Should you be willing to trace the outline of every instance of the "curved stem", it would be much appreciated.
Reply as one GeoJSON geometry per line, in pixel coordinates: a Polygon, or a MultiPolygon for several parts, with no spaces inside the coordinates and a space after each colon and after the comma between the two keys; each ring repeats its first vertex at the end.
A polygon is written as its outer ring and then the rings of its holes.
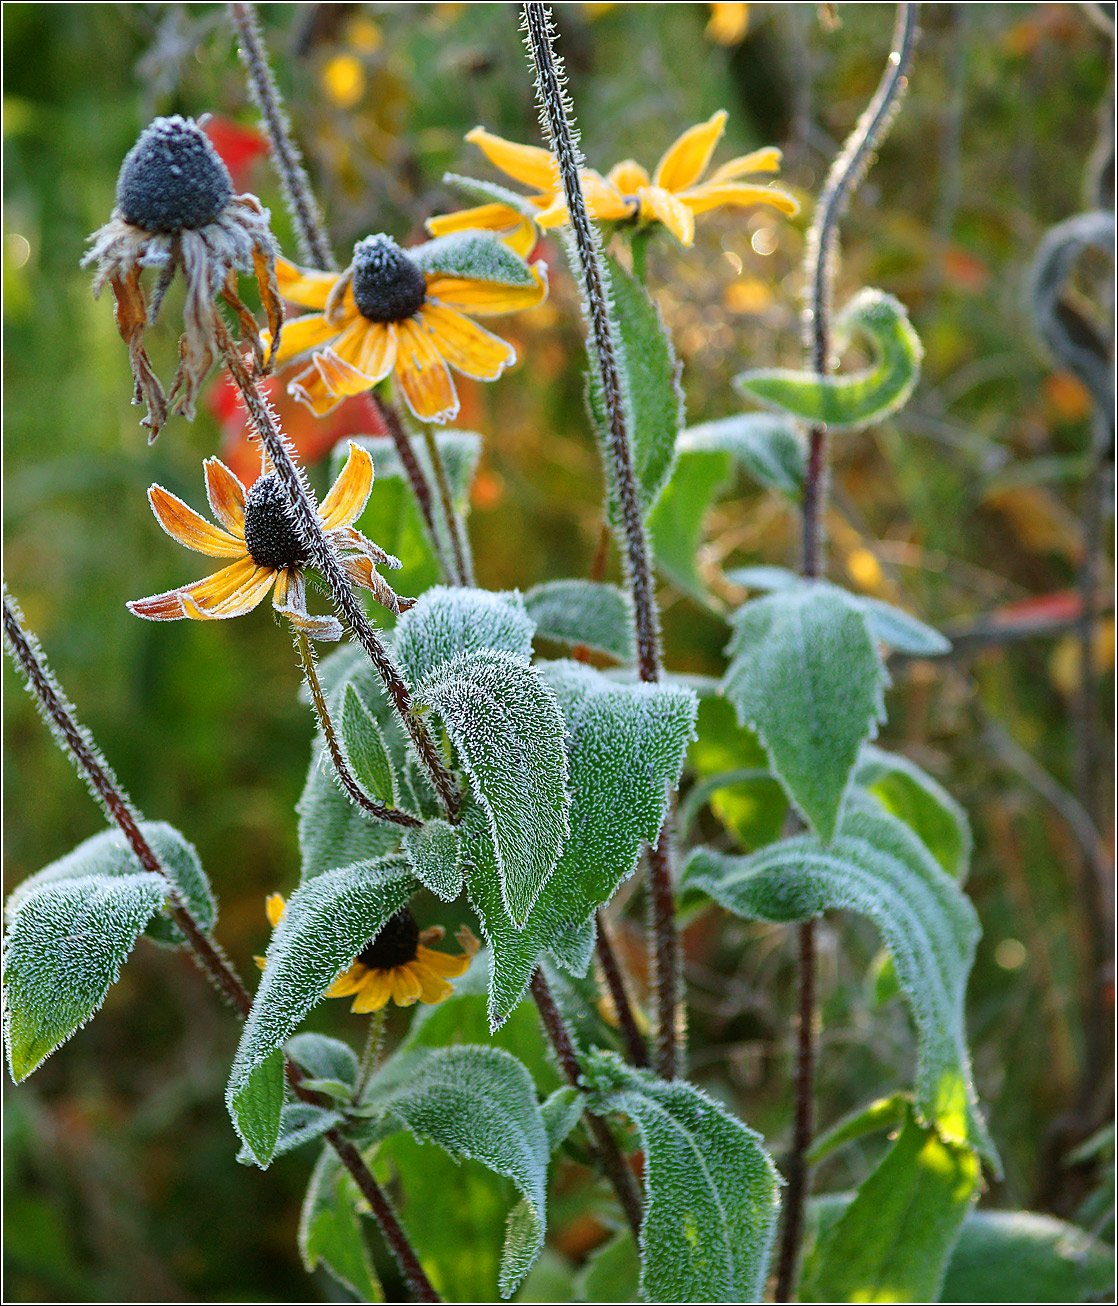
{"type": "Polygon", "coordinates": [[[597,914],[597,952],[602,971],[628,1052],[630,1059],[635,1066],[646,1068],[649,1064],[647,1043],[636,1022],[624,975],[612,943],[604,911],[600,909],[597,914]]]}

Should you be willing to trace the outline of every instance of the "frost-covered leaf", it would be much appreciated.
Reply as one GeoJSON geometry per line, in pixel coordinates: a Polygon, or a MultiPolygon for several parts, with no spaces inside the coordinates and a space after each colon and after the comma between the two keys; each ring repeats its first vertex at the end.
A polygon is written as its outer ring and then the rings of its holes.
{"type": "Polygon", "coordinates": [[[897,1139],[876,1169],[868,1176],[839,1220],[818,1243],[804,1271],[800,1300],[826,1302],[935,1302],[952,1251],[969,1210],[978,1193],[980,1167],[977,1155],[967,1146],[943,1141],[933,1128],[920,1126],[910,1109],[897,1139]]]}
{"type": "Polygon", "coordinates": [[[497,1026],[519,1002],[542,953],[566,938],[571,928],[582,926],[634,871],[641,843],[657,839],[671,789],[677,783],[695,719],[696,701],[691,690],[672,684],[621,684],[578,662],[558,661],[538,665],[539,674],[557,698],[569,736],[567,744],[571,793],[570,835],[554,873],[543,888],[522,930],[516,928],[503,908],[492,869],[493,852],[475,821],[462,823],[468,858],[467,877],[469,892],[494,956],[490,1006],[491,1021],[497,1026]]]}
{"type": "Polygon", "coordinates": [[[498,1047],[462,1046],[411,1054],[406,1076],[387,1092],[378,1092],[378,1077],[371,1085],[371,1095],[376,1104],[416,1135],[438,1145],[456,1160],[473,1159],[513,1181],[524,1200],[510,1216],[499,1280],[501,1296],[511,1296],[542,1249],[546,1216],[546,1179],[549,1156],[548,1138],[531,1075],[516,1058],[498,1047]]]}
{"type": "MultiPolygon", "coordinates": [[[[606,256],[613,318],[631,459],[642,506],[647,510],[653,504],[671,473],[677,435],[684,421],[683,397],[679,382],[680,367],[657,308],[639,282],[610,257],[606,256]]],[[[600,379],[592,363],[588,384],[588,403],[601,444],[606,449],[610,448],[610,428],[600,379]]],[[[608,468],[612,461],[607,457],[603,460],[608,468]]]]}
{"type": "Polygon", "coordinates": [[[256,1061],[236,1085],[231,1082],[227,1089],[227,1105],[244,1147],[248,1164],[254,1161],[263,1167],[270,1162],[279,1140],[285,1094],[283,1053],[279,1048],[274,1048],[256,1061]]]}
{"type": "Polygon", "coordinates": [[[763,487],[794,496],[800,494],[806,466],[806,451],[803,438],[789,419],[761,413],[735,415],[689,428],[682,433],[677,443],[679,454],[723,451],[729,454],[737,465],[763,487]]]}
{"type": "Polygon", "coordinates": [[[578,1089],[568,1085],[556,1090],[541,1104],[540,1109],[548,1140],[549,1150],[553,1153],[564,1142],[577,1123],[584,1109],[582,1097],[578,1089]]]}
{"type": "Polygon", "coordinates": [[[9,922],[4,951],[4,1034],[11,1077],[18,1084],[97,1012],[140,932],[164,903],[168,882],[159,874],[139,871],[117,875],[97,874],[47,880],[22,894],[9,922]]]}
{"type": "Polygon", "coordinates": [[[866,596],[858,596],[858,600],[866,614],[875,637],[891,647],[915,656],[932,657],[942,656],[951,651],[950,641],[937,631],[894,605],[866,596]]]}
{"type": "MultiPolygon", "coordinates": [[[[272,1153],[268,1141],[273,1114],[256,1121],[264,1102],[271,1111],[271,1100],[258,1083],[274,1073],[264,1068],[324,992],[403,905],[416,887],[405,861],[389,859],[336,868],[301,884],[289,900],[268,947],[264,972],[242,1034],[227,1089],[227,1103],[236,1128],[262,1168],[268,1164],[272,1153]]],[[[279,1107],[274,1108],[274,1128],[278,1131],[279,1107]]]]}
{"type": "Polygon", "coordinates": [[[411,830],[405,835],[404,844],[414,875],[424,886],[444,901],[453,901],[461,891],[463,883],[459,836],[455,828],[443,820],[436,818],[427,821],[419,830],[411,830]]]}
{"type": "MultiPolygon", "coordinates": [[[[95,877],[127,877],[144,870],[122,833],[113,827],[87,839],[67,854],[18,885],[9,898],[5,910],[9,920],[25,897],[45,884],[95,877]]],[[[217,912],[216,902],[196,849],[173,827],[162,821],[141,821],[140,830],[168,875],[178,888],[186,905],[204,933],[213,927],[217,912]]],[[[163,911],[151,918],[144,930],[145,935],[155,942],[171,946],[181,946],[185,940],[178,928],[163,911]]]]}
{"type": "Polygon", "coordinates": [[[803,577],[787,568],[767,565],[758,565],[742,568],[734,569],[725,573],[727,580],[743,587],[768,593],[791,589],[803,583],[803,577]]]}
{"type": "Polygon", "coordinates": [[[312,747],[312,758],[305,787],[297,805],[299,843],[302,856],[302,882],[306,883],[324,872],[381,857],[395,850],[400,843],[400,827],[371,817],[355,804],[341,789],[334,776],[333,765],[323,742],[319,739],[312,747]]]}
{"type": "MultiPolygon", "coordinates": [[[[340,1111],[324,1108],[300,1101],[286,1103],[282,1106],[279,1131],[273,1153],[274,1158],[284,1155],[308,1142],[318,1139],[329,1130],[343,1123],[344,1118],[340,1111]]],[[[239,1163],[250,1166],[254,1164],[252,1152],[243,1145],[237,1157],[239,1163]]],[[[305,1086],[309,1086],[313,1081],[305,1081],[305,1086]]]]}
{"type": "Polygon", "coordinates": [[[356,1209],[359,1195],[353,1180],[332,1148],[324,1146],[311,1177],[301,1211],[298,1233],[298,1245],[304,1266],[310,1274],[321,1264],[340,1283],[360,1300],[372,1302],[384,1301],[384,1293],[376,1274],[356,1209]]]}
{"type": "Polygon", "coordinates": [[[524,195],[495,183],[466,177],[452,173],[444,173],[443,183],[452,186],[468,198],[479,203],[493,202],[504,204],[527,217],[534,218],[539,212],[524,195]]]}
{"type": "Polygon", "coordinates": [[[349,1045],[337,1039],[316,1033],[307,1032],[295,1035],[285,1045],[286,1054],[308,1075],[318,1080],[337,1080],[351,1087],[356,1081],[358,1065],[357,1055],[349,1045]]]}
{"type": "Polygon", "coordinates": [[[965,988],[980,931],[975,911],[955,880],[945,872],[911,830],[869,798],[853,793],[837,836],[825,847],[816,836],[802,835],[779,842],[749,856],[735,857],[702,847],[693,851],[684,870],[684,885],[702,890],[739,917],[777,922],[802,921],[832,909],[851,910],[872,918],[893,957],[901,987],[917,1029],[916,1101],[922,1116],[948,1141],[972,1144],[996,1167],[996,1155],[977,1104],[967,1050],[964,1007],[965,988]]]}
{"type": "Polygon", "coordinates": [[[583,977],[587,974],[597,941],[597,915],[592,915],[586,920],[578,924],[569,926],[559,935],[550,942],[549,951],[554,960],[573,976],[583,977]]]}
{"type": "Polygon", "coordinates": [[[536,624],[536,636],[570,646],[582,646],[607,655],[623,665],[635,662],[633,609],[629,596],[617,586],[575,579],[563,579],[544,583],[534,587],[525,594],[524,601],[528,616],[536,624]]]}
{"type": "Polygon", "coordinates": [[[962,882],[966,880],[973,843],[970,825],[965,810],[935,779],[905,756],[891,753],[868,743],[863,749],[855,774],[855,783],[868,790],[894,815],[910,827],[920,838],[947,872],[962,882]]]}
{"type": "Polygon", "coordinates": [[[727,452],[694,450],[679,453],[670,480],[659,496],[647,519],[657,567],[668,580],[699,603],[710,605],[710,598],[696,568],[696,558],[703,539],[703,526],[713,498],[729,479],[732,458],[727,452]]]}
{"type": "Polygon", "coordinates": [[[352,684],[347,684],[344,691],[341,721],[341,736],[354,776],[370,795],[386,805],[393,806],[397,801],[393,771],[384,739],[376,721],[352,684]]]}
{"type": "Polygon", "coordinates": [[[810,582],[745,603],[732,617],[734,632],[727,650],[731,659],[723,680],[723,692],[733,704],[741,722],[757,731],[774,773],[813,828],[826,840],[833,835],[861,748],[884,718],[884,691],[889,679],[864,613],[853,596],[825,583],[810,582]]]}
{"type": "Polygon", "coordinates": [[[836,338],[856,334],[868,341],[876,357],[869,367],[849,374],[825,377],[787,369],[764,369],[745,372],[735,378],[735,385],[745,394],[769,408],[812,424],[823,424],[834,432],[853,431],[883,420],[906,403],[919,377],[923,348],[902,304],[893,296],[867,288],[855,295],[835,321],[836,338]]]}
{"type": "Polygon", "coordinates": [[[406,250],[408,255],[426,274],[440,273],[448,276],[515,286],[532,286],[535,280],[529,265],[491,232],[467,230],[438,237],[406,250]]]}
{"type": "Polygon", "coordinates": [[[553,871],[569,832],[565,725],[553,692],[534,669],[512,653],[488,649],[462,653],[451,662],[440,662],[433,674],[416,689],[415,706],[432,708],[439,714],[469,777],[475,795],[488,820],[496,856],[501,898],[512,920],[521,927],[544,884],[553,871]]]}
{"type": "Polygon", "coordinates": [[[490,650],[507,652],[524,663],[531,659],[533,624],[526,611],[523,599],[517,592],[499,593],[461,587],[436,586],[423,595],[400,620],[395,643],[396,658],[410,685],[415,687],[438,668],[462,653],[490,650]]]}
{"type": "Polygon", "coordinates": [[[679,1081],[669,1083],[624,1064],[615,1054],[600,1051],[590,1054],[585,1067],[591,1108],[599,1113],[624,1112],[638,1126],[645,1154],[645,1212],[640,1235],[642,1297],[655,1302],[759,1301],[764,1288],[779,1205],[779,1175],[759,1136],[694,1085],[679,1081]]]}

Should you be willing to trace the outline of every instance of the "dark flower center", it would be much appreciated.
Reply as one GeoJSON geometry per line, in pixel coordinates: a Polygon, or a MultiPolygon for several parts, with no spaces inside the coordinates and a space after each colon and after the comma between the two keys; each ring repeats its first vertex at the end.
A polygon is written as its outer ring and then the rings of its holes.
{"type": "Polygon", "coordinates": [[[231,175],[203,131],[194,122],[177,116],[155,118],[125,157],[118,177],[116,203],[126,221],[149,232],[172,232],[203,227],[217,219],[233,195],[231,175]]]}
{"type": "Polygon", "coordinates": [[[405,907],[390,918],[378,935],[358,954],[357,961],[371,969],[378,970],[389,970],[416,960],[419,941],[419,928],[409,908],[405,907]]]}
{"type": "Polygon", "coordinates": [[[245,507],[245,541],[248,552],[258,566],[276,569],[292,568],[304,565],[308,560],[308,555],[297,534],[287,509],[288,497],[276,473],[272,472],[258,479],[249,491],[245,507]]]}
{"type": "Polygon", "coordinates": [[[362,315],[373,322],[384,323],[402,321],[416,313],[426,300],[426,281],[423,273],[413,260],[387,235],[379,234],[362,240],[354,249],[352,286],[355,302],[362,315]]]}

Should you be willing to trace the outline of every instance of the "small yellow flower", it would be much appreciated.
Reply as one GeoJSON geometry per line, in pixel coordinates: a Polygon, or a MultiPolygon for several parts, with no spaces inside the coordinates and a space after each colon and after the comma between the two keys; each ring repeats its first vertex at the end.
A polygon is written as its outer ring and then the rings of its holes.
{"type": "Polygon", "coordinates": [[[394,372],[409,407],[418,419],[442,423],[454,419],[460,405],[449,367],[475,379],[494,380],[517,359],[514,347],[475,323],[466,313],[482,316],[504,314],[539,305],[547,295],[546,264],[528,265],[514,250],[475,231],[404,251],[387,235],[374,235],[357,244],[350,267],[340,274],[303,270],[280,259],[276,269],[283,298],[318,311],[286,322],[276,360],[277,367],[309,354],[312,365],[294,379],[288,391],[321,416],[347,396],[360,394],[394,372]],[[485,242],[487,257],[471,262],[454,259],[471,242],[485,242]],[[465,274],[464,267],[485,267],[488,275],[465,274]]]}
{"type": "MultiPolygon", "coordinates": [[[[197,552],[235,561],[207,578],[126,605],[136,615],[153,621],[226,619],[242,615],[256,608],[275,584],[273,607],[295,626],[317,640],[338,640],[343,630],[334,617],[312,616],[307,612],[304,570],[309,560],[287,512],[286,495],[276,473],[267,469],[247,493],[241,481],[218,459],[210,458],[203,463],[210,508],[223,527],[212,525],[175,496],[156,484],[149,489],[149,500],[158,522],[174,540],[197,552]]],[[[352,524],[361,515],[373,484],[373,465],[368,451],[351,442],[348,462],[321,505],[320,514],[327,540],[339,550],[341,565],[351,580],[374,594],[376,600],[397,614],[412,604],[397,597],[376,570],[376,564],[399,567],[401,563],[367,539],[352,524]]]]}
{"type": "Polygon", "coordinates": [[[750,14],[750,5],[746,3],[711,3],[709,7],[711,12],[706,31],[707,37],[722,45],[731,46],[740,43],[748,30],[750,14]]]}
{"type": "MultiPolygon", "coordinates": [[[[420,931],[409,908],[405,907],[389,920],[381,931],[361,952],[350,967],[337,977],[326,993],[327,997],[355,997],[350,1010],[356,1013],[371,1013],[381,1009],[391,1000],[404,1008],[418,1001],[431,1006],[452,995],[453,987],[447,980],[463,975],[481,945],[470,930],[463,926],[455,935],[464,952],[455,957],[426,946],[441,940],[446,932],[441,925],[420,931]]],[[[278,925],[286,907],[282,895],[273,894],[266,900],[266,911],[273,930],[278,925]]],[[[264,969],[264,958],[256,957],[257,965],[264,969]]]]}

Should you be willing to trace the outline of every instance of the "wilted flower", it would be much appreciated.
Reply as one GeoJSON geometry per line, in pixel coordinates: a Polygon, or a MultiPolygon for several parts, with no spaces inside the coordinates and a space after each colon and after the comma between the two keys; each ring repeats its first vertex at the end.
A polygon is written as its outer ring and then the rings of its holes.
{"type": "Polygon", "coordinates": [[[237,272],[255,273],[274,338],[282,323],[282,309],[275,274],[275,244],[268,225],[269,215],[253,194],[235,195],[230,173],[197,122],[176,116],[155,118],[125,157],[117,181],[116,204],[109,222],[94,233],[82,266],[94,264],[93,293],[98,296],[107,281],[113,288],[118,329],[128,347],[136,388],[133,402],[146,404],[151,440],[165,423],[169,402],[190,419],[201,384],[219,351],[214,334],[217,295],[237,314],[243,338],[253,346],[258,373],[270,366],[261,347],[257,325],[239,296],[237,272]],[[178,268],[185,278],[184,331],[180,340],[180,362],[169,396],[165,395],[142,342],[144,331],[155,319],[164,296],[178,268]],[[159,274],[149,302],[141,284],[142,273],[150,267],[159,274]]]}
{"type": "MultiPolygon", "coordinates": [[[[208,499],[213,513],[225,529],[212,525],[176,497],[156,484],[149,489],[150,504],[160,524],[179,544],[210,556],[236,560],[209,577],[154,596],[127,603],[133,614],[150,620],[225,619],[242,615],[256,608],[274,585],[273,606],[298,629],[319,640],[339,640],[343,631],[336,617],[308,615],[304,571],[310,560],[288,513],[286,492],[276,473],[268,468],[247,493],[241,481],[217,458],[204,461],[208,499]]],[[[412,604],[396,595],[376,570],[377,563],[398,569],[400,562],[367,539],[351,525],[364,510],[373,482],[373,464],[367,451],[351,441],[348,462],[319,508],[327,541],[339,551],[341,564],[349,579],[373,593],[378,602],[398,614],[412,604]]]]}

